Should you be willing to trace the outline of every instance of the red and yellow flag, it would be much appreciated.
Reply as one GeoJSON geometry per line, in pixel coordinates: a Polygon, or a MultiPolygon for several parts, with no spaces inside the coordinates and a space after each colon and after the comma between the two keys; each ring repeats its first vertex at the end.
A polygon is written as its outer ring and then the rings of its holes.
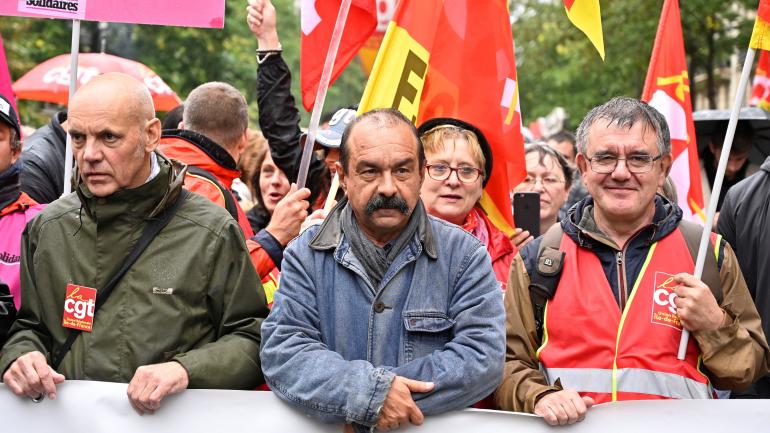
{"type": "Polygon", "coordinates": [[[393,19],[388,28],[361,101],[359,112],[386,107],[396,108],[418,124],[435,117],[455,117],[471,123],[482,131],[492,147],[494,164],[492,173],[480,203],[494,224],[508,234],[512,233],[513,223],[509,191],[526,176],[523,146],[517,76],[509,14],[506,0],[478,2],[444,2],[440,0],[400,0],[393,19]]]}
{"type": "MultiPolygon", "coordinates": [[[[300,76],[302,99],[303,105],[307,111],[312,110],[325,61],[341,4],[341,0],[310,0],[302,2],[301,15],[301,53],[300,76]]],[[[334,82],[374,31],[377,25],[377,18],[375,0],[352,0],[333,68],[329,86],[334,82]]]]}
{"type": "Polygon", "coordinates": [[[760,0],[758,7],[756,19],[750,42],[749,47],[755,49],[770,50],[770,0],[760,0]]]}
{"type": "Polygon", "coordinates": [[[605,56],[600,6],[599,0],[564,0],[566,13],[570,21],[587,36],[597,50],[603,61],[605,56]]]}
{"type": "Polygon", "coordinates": [[[642,99],[662,113],[665,117],[669,126],[671,138],[673,163],[670,175],[676,186],[679,205],[687,219],[702,223],[705,219],[703,193],[702,195],[700,172],[690,94],[690,87],[683,38],[678,0],[666,0],[663,7],[643,93],[642,99]]]}
{"type": "Polygon", "coordinates": [[[766,111],[770,111],[770,52],[763,50],[761,50],[752,86],[752,92],[750,100],[750,106],[756,106],[766,111]]]}

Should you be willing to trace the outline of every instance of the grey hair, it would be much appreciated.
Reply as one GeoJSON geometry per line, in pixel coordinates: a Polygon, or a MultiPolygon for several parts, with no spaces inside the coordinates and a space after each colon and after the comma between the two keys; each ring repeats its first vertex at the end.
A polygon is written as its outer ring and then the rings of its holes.
{"type": "Polygon", "coordinates": [[[618,127],[631,129],[637,121],[643,122],[646,131],[650,127],[655,133],[659,153],[663,155],[671,153],[670,132],[665,117],[654,108],[641,100],[625,97],[616,97],[603,104],[592,109],[582,121],[576,132],[576,137],[578,152],[585,155],[587,150],[589,129],[599,120],[606,120],[608,127],[614,124],[618,127]]]}

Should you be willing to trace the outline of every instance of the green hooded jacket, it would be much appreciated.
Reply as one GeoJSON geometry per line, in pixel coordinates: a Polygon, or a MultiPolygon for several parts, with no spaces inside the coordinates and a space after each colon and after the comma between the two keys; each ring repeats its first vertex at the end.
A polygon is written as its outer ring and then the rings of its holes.
{"type": "MultiPolygon", "coordinates": [[[[175,360],[182,364],[189,373],[189,388],[252,389],[263,381],[259,360],[260,326],[268,312],[264,293],[248,254],[240,227],[224,209],[196,194],[188,194],[176,214],[126,273],[103,306],[96,312],[92,332],[83,332],[61,363],[59,370],[66,378],[129,383],[138,367],[175,360]]],[[[22,307],[0,356],[0,374],[19,356],[36,349],[50,358],[51,350],[63,346],[70,330],[61,326],[66,288],[69,283],[98,289],[104,286],[138,240],[148,219],[155,216],[180,195],[185,168],[156,153],[161,170],[157,176],[140,187],[118,191],[105,198],[94,197],[83,183],[77,185],[76,192],[55,201],[28,224],[22,239],[22,307]]]]}

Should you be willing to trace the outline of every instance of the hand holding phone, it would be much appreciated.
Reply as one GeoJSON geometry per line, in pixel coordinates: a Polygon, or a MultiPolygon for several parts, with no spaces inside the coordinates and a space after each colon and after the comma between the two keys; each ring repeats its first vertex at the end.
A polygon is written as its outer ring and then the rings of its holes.
{"type": "Polygon", "coordinates": [[[513,198],[514,222],[516,227],[528,231],[533,238],[540,237],[540,192],[515,192],[513,198]]]}

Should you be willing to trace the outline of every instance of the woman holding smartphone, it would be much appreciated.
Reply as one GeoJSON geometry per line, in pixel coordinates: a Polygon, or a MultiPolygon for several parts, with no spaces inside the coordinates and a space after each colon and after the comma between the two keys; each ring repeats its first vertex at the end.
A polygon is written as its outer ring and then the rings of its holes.
{"type": "Polygon", "coordinates": [[[491,258],[496,277],[504,291],[507,285],[509,266],[517,250],[505,234],[492,224],[478,204],[492,170],[492,155],[490,145],[479,129],[466,122],[451,118],[434,118],[423,123],[418,130],[424,146],[427,174],[422,185],[421,198],[429,214],[460,226],[478,238],[486,247],[491,258]]]}
{"type": "Polygon", "coordinates": [[[514,193],[519,192],[538,192],[540,204],[540,234],[544,234],[552,225],[557,223],[557,218],[559,210],[568,197],[573,175],[572,169],[562,155],[557,151],[543,143],[531,143],[525,146],[525,150],[527,177],[514,189],[514,193]]]}

